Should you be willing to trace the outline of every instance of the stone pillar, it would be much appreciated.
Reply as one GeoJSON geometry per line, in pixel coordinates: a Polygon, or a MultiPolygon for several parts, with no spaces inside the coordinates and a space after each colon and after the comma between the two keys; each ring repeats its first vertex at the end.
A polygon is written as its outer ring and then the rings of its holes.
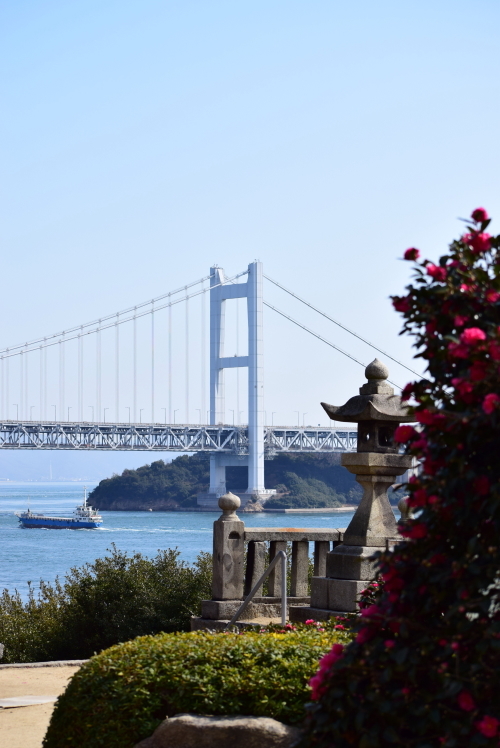
{"type": "MultiPolygon", "coordinates": [[[[249,594],[260,577],[264,572],[266,568],[266,560],[267,550],[266,543],[262,541],[255,541],[251,540],[248,544],[247,559],[247,564],[245,578],[245,597],[249,594]]],[[[256,592],[257,597],[262,596],[262,585],[256,592]]]]}
{"type": "Polygon", "coordinates": [[[326,565],[327,555],[330,550],[330,541],[315,541],[314,548],[314,577],[322,576],[326,576],[326,565]]]}
{"type": "MultiPolygon", "coordinates": [[[[282,569],[281,562],[278,563],[270,573],[268,579],[268,593],[270,597],[281,597],[281,587],[282,569]]],[[[270,554],[269,563],[274,559],[278,552],[282,551],[286,552],[286,541],[270,541],[270,554]]]]}
{"type": "Polygon", "coordinates": [[[223,510],[223,514],[214,522],[213,545],[213,566],[212,599],[221,601],[242,599],[244,588],[244,522],[239,519],[235,512],[240,505],[240,499],[230,492],[219,498],[219,507],[223,510]]]}
{"type": "Polygon", "coordinates": [[[292,541],[292,555],[291,584],[290,595],[293,597],[306,597],[308,593],[309,554],[309,541],[292,541]]]}

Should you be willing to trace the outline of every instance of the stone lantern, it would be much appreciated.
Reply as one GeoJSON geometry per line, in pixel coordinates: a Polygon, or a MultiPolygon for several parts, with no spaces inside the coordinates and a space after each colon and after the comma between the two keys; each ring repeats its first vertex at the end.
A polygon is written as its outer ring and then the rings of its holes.
{"type": "Polygon", "coordinates": [[[300,621],[305,614],[309,617],[324,618],[333,612],[356,612],[359,594],[374,577],[375,569],[371,558],[375,551],[386,549],[388,543],[398,541],[397,523],[387,495],[387,489],[395,482],[395,478],[411,468],[413,459],[410,455],[399,454],[398,445],[394,443],[394,432],[401,423],[413,421],[405,406],[387,381],[390,372],[383,363],[376,359],[364,370],[368,381],[359,390],[360,394],[348,400],[345,405],[338,407],[321,403],[329,417],[341,422],[358,423],[357,452],[342,454],[341,464],[354,474],[363,489],[362,499],[349,525],[343,535],[342,543],[327,554],[326,577],[313,577],[311,588],[311,609],[294,609],[291,617],[300,621]]]}

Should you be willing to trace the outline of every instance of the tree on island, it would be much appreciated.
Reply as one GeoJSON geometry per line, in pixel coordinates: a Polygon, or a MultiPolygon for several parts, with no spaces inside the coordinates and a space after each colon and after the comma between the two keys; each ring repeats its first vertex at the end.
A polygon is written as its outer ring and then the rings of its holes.
{"type": "MultiPolygon", "coordinates": [[[[102,480],[90,495],[89,500],[101,510],[163,510],[192,507],[196,505],[197,494],[208,490],[209,478],[209,461],[203,453],[190,456],[182,455],[168,463],[159,460],[134,470],[126,470],[121,474],[102,480]]],[[[264,463],[266,487],[278,489],[279,495],[268,502],[268,506],[277,508],[300,507],[317,507],[340,506],[346,503],[358,503],[361,491],[353,476],[341,466],[337,454],[280,454],[264,463]]],[[[247,467],[229,467],[227,471],[227,485],[230,490],[244,490],[247,483],[247,467]]]]}
{"type": "MultiPolygon", "coordinates": [[[[409,503],[417,516],[399,529],[407,540],[379,557],[380,585],[374,585],[364,601],[356,641],[345,648],[338,644],[321,662],[319,673],[311,680],[313,702],[309,708],[305,745],[311,748],[378,748],[403,745],[413,748],[455,748],[500,745],[500,520],[500,236],[492,237],[486,232],[489,222],[485,209],[475,209],[465,233],[435,265],[427,260],[416,263],[414,282],[407,287],[407,296],[393,298],[394,307],[405,316],[403,331],[413,334],[419,357],[427,362],[428,378],[406,386],[402,397],[415,403],[413,411],[420,427],[400,426],[395,438],[423,463],[422,474],[409,483],[409,503]]],[[[405,252],[405,260],[418,261],[419,251],[413,247],[405,252]]]]}

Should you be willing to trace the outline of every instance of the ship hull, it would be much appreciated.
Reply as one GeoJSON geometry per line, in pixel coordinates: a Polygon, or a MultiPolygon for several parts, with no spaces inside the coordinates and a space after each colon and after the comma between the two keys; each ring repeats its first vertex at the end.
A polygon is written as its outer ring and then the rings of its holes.
{"type": "Polygon", "coordinates": [[[28,519],[20,519],[20,524],[23,528],[32,529],[40,528],[51,529],[94,529],[99,527],[103,522],[86,521],[82,521],[67,519],[30,518],[28,519]]]}

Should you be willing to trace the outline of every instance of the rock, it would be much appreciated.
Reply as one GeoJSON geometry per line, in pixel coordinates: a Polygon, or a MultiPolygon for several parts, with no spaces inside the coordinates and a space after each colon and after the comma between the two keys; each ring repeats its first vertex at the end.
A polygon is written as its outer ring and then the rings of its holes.
{"type": "Polygon", "coordinates": [[[258,500],[249,500],[241,511],[244,513],[257,512],[262,512],[264,508],[263,504],[258,500]]]}
{"type": "Polygon", "coordinates": [[[151,737],[138,743],[134,748],[236,748],[291,748],[298,744],[302,733],[298,728],[290,727],[272,718],[247,716],[226,716],[208,717],[186,714],[180,714],[161,723],[151,737]]]}

